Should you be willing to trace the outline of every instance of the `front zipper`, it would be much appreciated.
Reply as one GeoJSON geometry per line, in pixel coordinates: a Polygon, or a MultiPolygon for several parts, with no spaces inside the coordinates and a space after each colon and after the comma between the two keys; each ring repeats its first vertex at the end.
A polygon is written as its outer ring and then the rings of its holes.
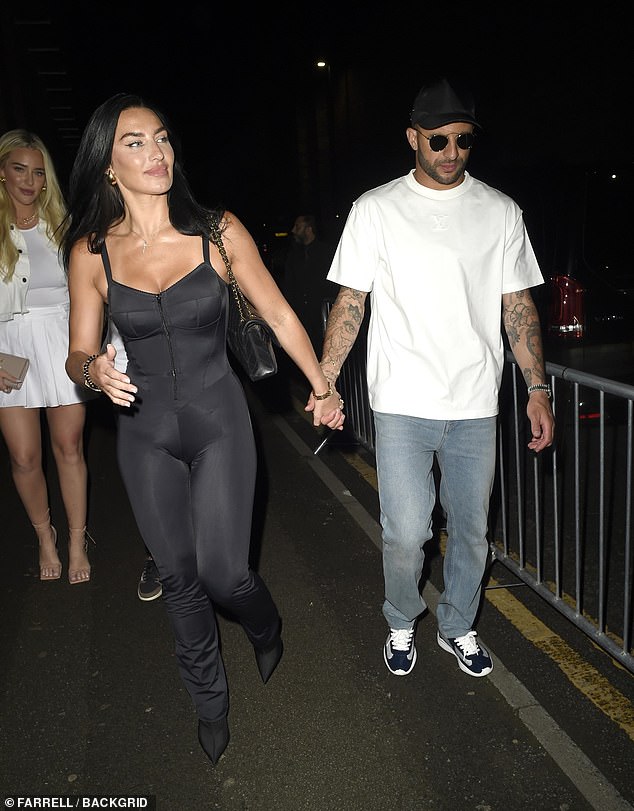
{"type": "Polygon", "coordinates": [[[164,331],[167,341],[169,351],[171,367],[171,372],[173,380],[173,388],[174,400],[178,399],[178,392],[177,379],[174,356],[170,333],[168,329],[162,304],[162,294],[156,294],[156,298],[159,310],[164,331]]]}

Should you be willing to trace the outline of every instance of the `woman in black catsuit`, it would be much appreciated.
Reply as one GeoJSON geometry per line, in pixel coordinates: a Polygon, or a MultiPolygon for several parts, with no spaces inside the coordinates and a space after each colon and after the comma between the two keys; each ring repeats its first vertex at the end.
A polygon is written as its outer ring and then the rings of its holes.
{"type": "Polygon", "coordinates": [[[122,408],[118,424],[118,462],[140,532],[159,569],[164,599],[174,632],[179,669],[199,716],[199,741],[214,764],[229,743],[227,682],[219,651],[214,602],[238,618],[254,648],[260,675],[266,683],[282,656],[279,613],[265,584],[248,563],[256,464],[253,434],[243,388],[229,365],[226,352],[227,277],[220,255],[210,240],[209,222],[213,215],[220,217],[224,244],[237,280],[247,296],[273,328],[282,347],[304,373],[315,395],[310,401],[315,426],[343,427],[342,403],[324,375],[306,333],[269,274],[249,233],[233,213],[207,210],[194,201],[177,160],[165,119],[137,97],[119,93],[97,108],[85,130],[71,175],[69,195],[69,221],[63,248],[71,299],[68,374],[74,381],[103,392],[122,408]],[[110,344],[100,353],[105,302],[123,339],[129,363],[125,374],[115,369],[115,348],[110,344]]]}

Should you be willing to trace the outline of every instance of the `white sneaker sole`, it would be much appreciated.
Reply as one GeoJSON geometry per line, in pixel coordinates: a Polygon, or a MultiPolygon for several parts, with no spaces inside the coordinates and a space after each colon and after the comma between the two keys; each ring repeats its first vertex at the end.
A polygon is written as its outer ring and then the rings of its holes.
{"type": "Polygon", "coordinates": [[[138,590],[137,592],[138,598],[142,601],[152,601],[157,599],[161,597],[162,595],[162,588],[160,591],[152,595],[148,596],[142,595],[138,590]]]}

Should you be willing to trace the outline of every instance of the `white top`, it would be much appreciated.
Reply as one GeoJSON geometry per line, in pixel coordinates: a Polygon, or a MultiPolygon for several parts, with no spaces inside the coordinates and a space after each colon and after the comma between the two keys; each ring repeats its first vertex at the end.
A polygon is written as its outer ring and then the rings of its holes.
{"type": "Polygon", "coordinates": [[[370,405],[375,411],[442,420],[475,419],[498,414],[498,394],[504,362],[501,316],[502,295],[544,283],[523,221],[522,212],[512,199],[466,173],[463,184],[448,190],[432,190],[416,182],[413,172],[363,194],[353,203],[327,278],[340,285],[371,293],[367,361],[367,376],[370,405]]]}
{"type": "Polygon", "coordinates": [[[26,298],[26,304],[27,308],[51,306],[68,303],[69,297],[66,274],[60,265],[58,255],[50,250],[50,240],[35,225],[33,228],[20,231],[26,245],[26,254],[32,270],[26,298]]]}
{"type": "Polygon", "coordinates": [[[101,351],[105,353],[106,345],[109,343],[113,345],[116,351],[114,363],[115,368],[119,371],[125,373],[127,369],[128,360],[122,337],[119,332],[113,321],[109,317],[107,324],[106,336],[101,351]]]}

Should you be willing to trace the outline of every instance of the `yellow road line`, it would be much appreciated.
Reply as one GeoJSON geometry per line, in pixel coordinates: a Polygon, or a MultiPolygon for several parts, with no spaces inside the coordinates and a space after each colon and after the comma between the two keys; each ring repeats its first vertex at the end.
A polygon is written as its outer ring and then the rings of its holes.
{"type": "MultiPolygon", "coordinates": [[[[507,619],[519,630],[522,636],[550,658],[561,670],[576,689],[584,695],[603,713],[622,728],[630,739],[634,740],[634,707],[631,701],[612,686],[604,676],[587,662],[560,637],[537,618],[518,600],[504,588],[485,591],[485,598],[507,619]]],[[[498,585],[494,579],[490,577],[489,584],[498,585]]]]}
{"type": "Polygon", "coordinates": [[[377,492],[378,490],[378,482],[375,468],[364,461],[359,455],[354,452],[348,452],[341,450],[342,454],[350,466],[354,468],[377,492]]]}

